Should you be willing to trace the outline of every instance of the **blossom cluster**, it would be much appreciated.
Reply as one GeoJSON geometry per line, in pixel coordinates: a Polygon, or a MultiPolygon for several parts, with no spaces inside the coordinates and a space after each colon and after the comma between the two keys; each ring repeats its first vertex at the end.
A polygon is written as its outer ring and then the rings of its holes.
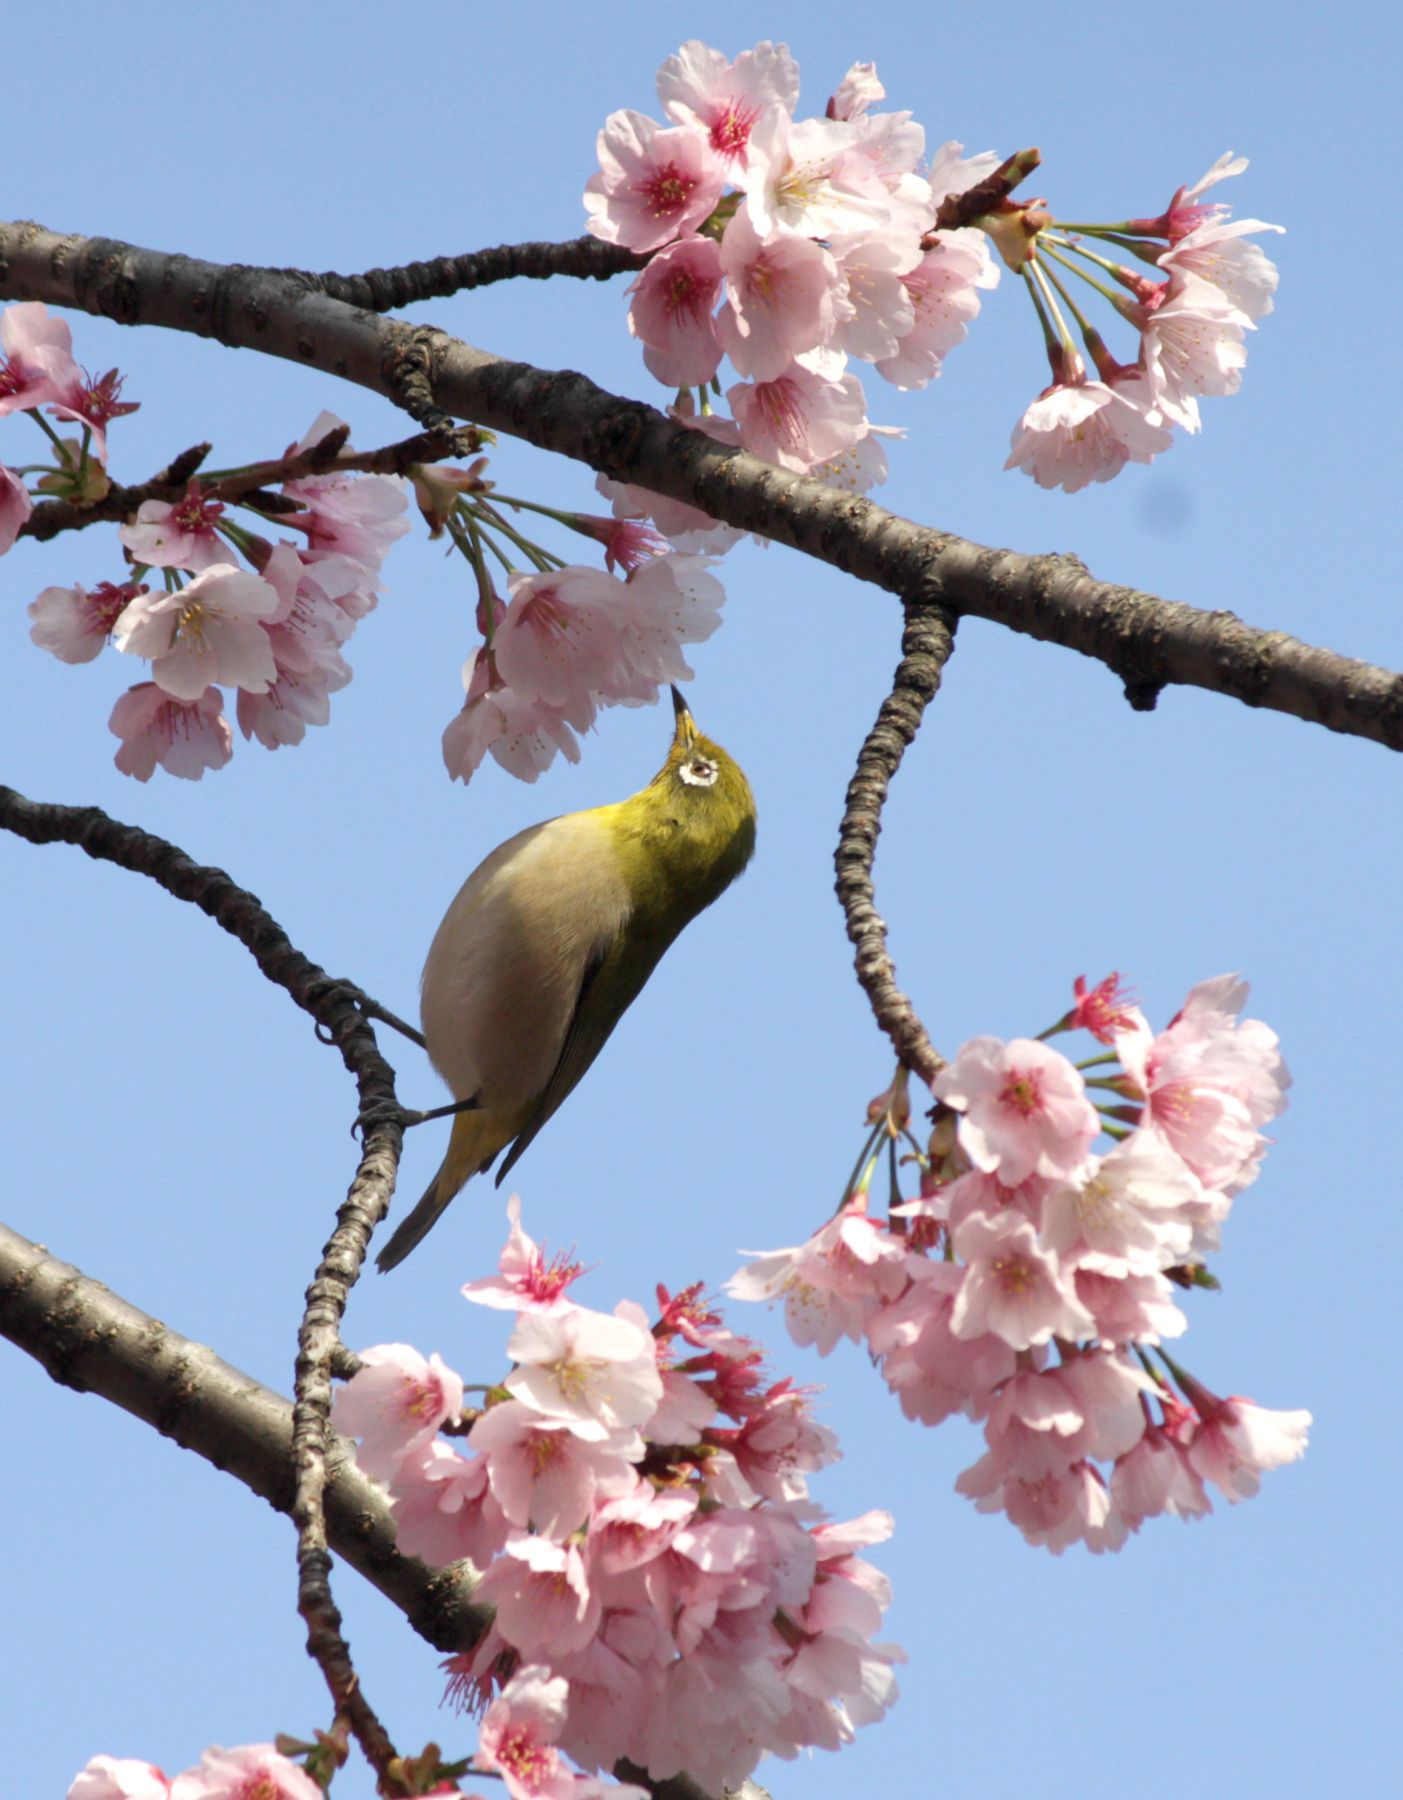
{"type": "Polygon", "coordinates": [[[1105,225],[1062,226],[1040,207],[1010,204],[997,216],[1041,319],[1054,381],[1027,409],[1015,430],[1007,467],[1021,467],[1043,486],[1072,491],[1115,476],[1129,460],[1146,464],[1170,445],[1173,426],[1194,434],[1200,429],[1200,399],[1237,393],[1246,359],[1246,335],[1272,308],[1279,271],[1249,235],[1284,229],[1255,219],[1232,221],[1228,204],[1201,198],[1209,189],[1247,169],[1247,159],[1225,153],[1196,184],[1179,187],[1162,215],[1105,225]],[[1117,360],[1082,313],[1062,276],[1080,277],[1139,333],[1134,361],[1117,360]],[[1100,241],[1164,272],[1152,278],[1091,248],[1100,241]],[[1098,375],[1091,379],[1063,311],[1071,314],[1098,375]]]}
{"type": "MultiPolygon", "coordinates": [[[[303,740],[307,726],[327,723],[331,696],[352,678],[342,652],[358,621],[377,605],[380,563],[390,544],[409,529],[400,479],[332,470],[283,482],[278,524],[301,538],[272,544],[228,520],[225,506],[193,480],[180,501],[145,500],[117,534],[133,567],[124,581],[45,588],[30,605],[32,641],[68,664],[89,663],[109,641],[117,651],[150,661],[151,679],[133,685],[115,704],[108,725],[121,742],[114,761],[119,770],[145,782],[159,765],[173,775],[195,780],[230,761],[233,739],[221,688],[236,689],[239,729],[271,750],[303,740]],[[158,587],[142,579],[156,570],[163,577],[158,587]]],[[[325,411],[289,454],[310,449],[342,425],[325,411]]]]}
{"type": "MultiPolygon", "coordinates": [[[[1227,205],[1202,200],[1206,190],[1248,166],[1229,152],[1197,184],[1180,186],[1163,214],[1102,225],[1060,222],[1041,199],[1015,203],[1007,195],[1038,164],[1037,152],[964,158],[960,143],[944,143],[926,163],[924,131],[909,112],[876,110],[886,94],[872,63],[854,64],[819,118],[796,119],[800,72],[786,46],[763,41],[734,60],[692,39],[661,66],[656,87],[666,123],[629,109],[611,113],[597,139],[600,169],[584,189],[590,232],[650,259],[630,290],[629,325],[652,375],[680,391],[674,418],[782,466],[862,492],[885,477],[884,429],[869,423],[863,387],[849,365],[865,363],[899,389],[925,387],[980,309],[979,290],[997,283],[1000,261],[1022,277],[1037,312],[1054,379],[1018,422],[1006,467],[1023,468],[1042,485],[1074,491],[1166,450],[1174,428],[1199,430],[1199,399],[1238,391],[1247,334],[1271,307],[1278,272],[1249,235],[1282,229],[1256,220],[1229,222],[1227,205]],[[1107,300],[1139,334],[1133,361],[1114,358],[1073,297],[1077,281],[1107,300]],[[723,357],[742,379],[725,389],[730,419],[711,411],[723,357]],[[1148,276],[1118,260],[1127,254],[1156,269],[1148,276]]],[[[650,516],[681,548],[722,548],[736,535],[693,509],[637,488],[601,483],[621,516],[650,516]]]]}
{"type": "MultiPolygon", "coordinates": [[[[885,93],[872,64],[856,63],[827,103],[825,117],[796,118],[800,70],[786,46],[764,41],[734,60],[692,39],[658,70],[657,91],[666,124],[629,109],[611,113],[598,137],[599,170],[584,190],[589,230],[603,240],[651,256],[630,292],[629,325],[655,378],[680,390],[719,388],[718,371],[725,356],[741,379],[726,390],[731,420],[679,409],[681,420],[789,469],[862,491],[886,475],[880,431],[868,421],[864,389],[848,363],[867,363],[897,388],[924,387],[935,375],[999,275],[984,233],[964,228],[935,231],[939,203],[994,171],[997,156],[962,157],[960,144],[945,144],[926,165],[924,131],[909,112],[876,110],[885,93]]],[[[706,530],[705,516],[637,490],[611,489],[617,506],[651,512],[663,532],[706,530]]]]}
{"type": "MultiPolygon", "coordinates": [[[[1248,988],[1233,976],[1199,983],[1169,1027],[1156,1034],[1112,977],[1093,989],[1078,981],[1076,1003],[1055,1029],[1087,1028],[1106,1050],[1076,1066],[1042,1039],[973,1038],[934,1080],[935,1127],[918,1198],[891,1206],[885,1221],[869,1212],[871,1163],[832,1219],[803,1246],[761,1254],[727,1284],[733,1297],[784,1301],[790,1335],[826,1355],[842,1337],[865,1342],[908,1417],[932,1425],[958,1413],[983,1423],[986,1452],[955,1484],[981,1511],[1004,1511],[1029,1541],[1057,1553],[1078,1540],[1095,1552],[1116,1549],[1152,1515],[1196,1516],[1210,1512],[1209,1483],[1232,1503],[1256,1494],[1260,1473],[1302,1455],[1311,1415],[1269,1410],[1242,1396],[1216,1397],[1160,1347],[1187,1328],[1176,1296],[1184,1287],[1217,1285],[1205,1268],[1235,1196],[1254,1180],[1267,1142],[1261,1128],[1282,1109],[1289,1078],[1269,1027],[1240,1016],[1248,988]],[[1120,1073],[1089,1077],[1113,1101],[1094,1106],[1083,1071],[1119,1063],[1120,1073]],[[1115,1140],[1103,1154],[1092,1148],[1103,1129],[1115,1140]]],[[[876,1133],[903,1128],[902,1112],[884,1095],[876,1133]]]]}
{"type": "Polygon", "coordinates": [[[570,517],[596,526],[608,558],[625,566],[625,578],[581,564],[510,575],[506,602],[493,591],[479,611],[485,638],[463,667],[464,705],[443,734],[443,756],[450,775],[467,781],[487,753],[518,779],[534,781],[560,751],[573,763],[581,757],[576,735],[591,728],[600,706],[653,702],[663,685],[693,678],[681,646],[704,640],[719,626],[724,593],[707,556],[676,553],[657,535],[625,521],[570,517]]]}
{"type": "MultiPolygon", "coordinates": [[[[301,1767],[271,1745],[264,1743],[227,1750],[214,1745],[205,1751],[199,1764],[170,1780],[158,1767],[140,1759],[93,1756],[71,1783],[65,1800],[323,1800],[323,1789],[301,1767]]],[[[446,1789],[440,1800],[457,1800],[446,1789]]]]}
{"type": "Polygon", "coordinates": [[[839,1455],[832,1433],[812,1418],[807,1393],[764,1376],[757,1346],[730,1333],[693,1288],[660,1297],[656,1321],[628,1300],[606,1315],[575,1304],[566,1291],[579,1266],[547,1259],[521,1228],[516,1198],[498,1275],[467,1284],[467,1298],[517,1315],[507,1347],[513,1369],[473,1417],[462,1449],[438,1433],[460,1424],[464,1384],[442,1361],[397,1344],[372,1349],[333,1405],[333,1423],[359,1440],[358,1463],[390,1489],[400,1548],[437,1565],[467,1558],[482,1572],[475,1599],[494,1608],[494,1621],[475,1649],[449,1660],[450,1694],[485,1711],[475,1766],[501,1775],[515,1800],[586,1800],[598,1783],[563,1762],[594,1772],[627,1758],[658,1780],[685,1770],[711,1792],[739,1784],[767,1751],[790,1758],[807,1745],[837,1748],[894,1700],[896,1647],[871,1641],[890,1597],[887,1581],[861,1554],[890,1533],[889,1515],[875,1512],[845,1524],[821,1522],[805,1477],[839,1455]]]}

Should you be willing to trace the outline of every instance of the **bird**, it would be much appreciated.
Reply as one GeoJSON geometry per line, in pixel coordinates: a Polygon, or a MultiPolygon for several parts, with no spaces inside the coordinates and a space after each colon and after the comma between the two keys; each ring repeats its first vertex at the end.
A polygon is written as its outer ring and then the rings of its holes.
{"type": "Polygon", "coordinates": [[[448,908],[429,950],[421,983],[421,1020],[429,1058],[457,1101],[449,1149],[428,1188],[376,1257],[382,1273],[398,1265],[420,1243],[461,1188],[511,1146],[496,1175],[497,1185],[577,1085],[675,937],[740,875],[754,852],[756,812],[749,781],[731,755],[699,732],[685,700],[673,686],[674,735],[664,763],[648,785],[624,801],[557,817],[519,832],[492,851],[471,873],[448,908]]]}

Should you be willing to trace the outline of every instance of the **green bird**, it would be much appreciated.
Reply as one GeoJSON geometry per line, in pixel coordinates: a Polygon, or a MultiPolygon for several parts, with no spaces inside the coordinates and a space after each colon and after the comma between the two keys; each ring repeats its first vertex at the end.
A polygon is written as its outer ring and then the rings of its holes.
{"type": "Polygon", "coordinates": [[[381,1271],[396,1267],[424,1237],[463,1185],[512,1145],[496,1176],[498,1184],[583,1076],[675,937],[741,873],[754,851],[756,806],[745,774],[723,749],[699,733],[685,702],[674,686],[675,733],[665,763],[649,784],[627,800],[559,817],[523,830],[492,851],[468,878],[447,911],[430,948],[422,979],[421,1016],[429,1057],[459,1103],[447,1155],[423,1197],[394,1232],[376,1260],[381,1271]]]}

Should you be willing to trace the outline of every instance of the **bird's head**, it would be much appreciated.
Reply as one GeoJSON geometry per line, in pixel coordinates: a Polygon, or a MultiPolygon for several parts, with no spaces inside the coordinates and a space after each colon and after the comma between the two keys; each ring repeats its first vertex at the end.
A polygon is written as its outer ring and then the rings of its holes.
{"type": "Polygon", "coordinates": [[[648,786],[624,805],[649,848],[654,876],[664,876],[670,888],[683,890],[696,899],[697,909],[710,903],[747,865],[755,843],[755,803],[749,783],[736,761],[716,743],[701,734],[681,693],[673,686],[674,734],[665,762],[648,786]]]}

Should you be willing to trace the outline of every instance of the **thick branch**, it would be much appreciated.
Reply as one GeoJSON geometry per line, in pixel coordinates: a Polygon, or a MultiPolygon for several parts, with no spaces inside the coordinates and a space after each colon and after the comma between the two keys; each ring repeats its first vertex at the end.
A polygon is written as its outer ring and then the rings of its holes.
{"type": "Polygon", "coordinates": [[[918,730],[926,707],[939,689],[943,669],[954,648],[955,619],[948,609],[933,599],[907,604],[901,656],[891,690],[862,746],[848,791],[835,856],[836,890],[844,912],[848,935],[855,947],[855,970],[880,1028],[888,1035],[900,1061],[928,1084],[944,1065],[908,997],[896,986],[894,965],[886,946],[886,926],[876,909],[872,870],[889,783],[918,730]]]}
{"type": "MultiPolygon", "coordinates": [[[[286,1399],[221,1360],[208,1347],[188,1340],[25,1238],[0,1224],[0,1334],[33,1356],[60,1385],[102,1396],[240,1481],[280,1512],[290,1515],[293,1503],[292,1410],[286,1399]]],[[[400,1608],[416,1631],[445,1654],[469,1649],[486,1627],[485,1614],[471,1605],[472,1579],[462,1566],[436,1572],[396,1550],[389,1501],[382,1489],[361,1474],[339,1440],[333,1447],[326,1497],[329,1541],[337,1553],[400,1608]]]]}
{"type": "Polygon", "coordinates": [[[449,415],[512,433],[620,479],[696,504],[717,518],[790,545],[902,596],[921,595],[932,580],[953,612],[979,616],[1101,660],[1121,677],[1132,705],[1147,710],[1165,684],[1190,684],[1403,750],[1403,676],[1242,622],[1093,578],[1076,557],[1025,555],[988,547],[899,518],[871,502],[796,476],[677,425],[652,408],[608,394],[577,373],[544,371],[494,358],[431,328],[382,319],[313,290],[301,278],[142,250],[114,240],[60,236],[32,223],[0,224],[0,298],[43,300],[134,323],[182,330],[313,366],[388,395],[431,429],[449,415]]]}

